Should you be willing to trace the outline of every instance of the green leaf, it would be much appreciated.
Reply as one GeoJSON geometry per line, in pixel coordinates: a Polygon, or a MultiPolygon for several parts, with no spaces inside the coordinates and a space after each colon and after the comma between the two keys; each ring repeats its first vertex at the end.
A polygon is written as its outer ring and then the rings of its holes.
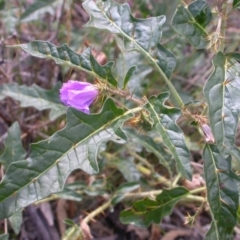
{"type": "Polygon", "coordinates": [[[229,58],[232,58],[238,61],[240,61],[240,53],[232,52],[225,55],[225,56],[229,58]]]}
{"type": "Polygon", "coordinates": [[[60,83],[58,84],[50,90],[43,89],[38,86],[34,84],[33,85],[29,87],[25,85],[19,85],[15,83],[11,83],[13,84],[3,84],[3,88],[1,94],[5,97],[10,97],[20,102],[20,106],[23,107],[34,107],[39,110],[51,109],[50,110],[50,115],[49,113],[50,120],[54,120],[65,113],[66,112],[66,108],[60,101],[59,94],[59,90],[61,85],[60,83]]]}
{"type": "Polygon", "coordinates": [[[168,153],[164,147],[163,143],[160,143],[153,139],[152,137],[145,134],[140,134],[140,133],[133,130],[128,129],[125,132],[131,141],[135,142],[145,147],[147,151],[154,153],[157,158],[159,159],[159,163],[166,167],[170,174],[171,176],[171,171],[170,166],[173,160],[171,155],[168,153]]]}
{"type": "Polygon", "coordinates": [[[164,216],[171,214],[173,208],[179,200],[188,194],[188,190],[182,187],[178,187],[170,190],[163,189],[162,193],[157,196],[155,200],[148,198],[138,201],[134,203],[132,208],[121,212],[120,217],[121,222],[125,224],[134,224],[143,227],[148,227],[152,223],[160,224],[164,216]]]}
{"type": "Polygon", "coordinates": [[[3,10],[5,6],[5,0],[0,0],[0,10],[3,10]]]}
{"type": "Polygon", "coordinates": [[[169,98],[169,93],[165,92],[158,95],[159,96],[154,96],[150,98],[148,103],[144,107],[149,111],[154,122],[154,130],[160,134],[163,140],[164,145],[168,148],[174,157],[176,162],[178,171],[180,172],[182,176],[190,180],[192,176],[192,172],[190,162],[191,157],[188,149],[186,145],[183,133],[176,123],[177,119],[181,116],[181,110],[177,108],[172,108],[165,105],[165,101],[169,98]]]}
{"type": "Polygon", "coordinates": [[[15,30],[16,32],[16,27],[18,23],[17,14],[19,11],[19,9],[18,8],[14,8],[10,2],[11,1],[7,1],[5,5],[5,8],[1,11],[0,12],[1,21],[3,25],[4,28],[8,34],[13,34],[15,30]]]}
{"type": "Polygon", "coordinates": [[[136,67],[133,76],[132,74],[129,80],[128,79],[127,87],[128,91],[132,94],[141,97],[142,95],[144,81],[146,84],[147,76],[148,74],[152,72],[152,68],[142,56],[143,55],[139,52],[135,51],[132,51],[124,53],[117,59],[115,68],[115,72],[114,72],[117,77],[118,81],[118,86],[120,89],[124,88],[124,81],[130,70],[129,67],[136,67]]]}
{"type": "Polygon", "coordinates": [[[239,100],[240,96],[240,87],[239,83],[240,69],[240,64],[236,61],[230,58],[225,57],[223,53],[219,52],[216,55],[213,61],[214,67],[215,68],[204,87],[204,94],[206,98],[208,104],[209,110],[209,115],[210,123],[216,143],[219,149],[223,155],[231,152],[238,151],[234,144],[238,123],[238,119],[240,111],[240,104],[239,100]]]}
{"type": "Polygon", "coordinates": [[[197,0],[188,5],[188,11],[190,12],[197,23],[203,27],[205,27],[210,23],[212,18],[212,14],[211,10],[208,5],[208,3],[204,0],[197,0]]]}
{"type": "Polygon", "coordinates": [[[58,64],[63,64],[84,71],[98,79],[107,81],[114,86],[117,86],[117,82],[112,74],[111,70],[115,62],[109,62],[103,66],[99,64],[93,56],[91,52],[91,48],[87,48],[82,54],[78,54],[69,48],[68,44],[63,44],[62,46],[58,47],[48,42],[44,41],[33,41],[27,44],[13,45],[8,47],[21,47],[25,51],[34,56],[40,58],[47,58],[52,59],[58,64]]]}
{"type": "Polygon", "coordinates": [[[168,78],[169,78],[173,71],[176,65],[176,60],[173,54],[165,49],[159,42],[162,34],[162,26],[165,21],[165,16],[153,17],[145,19],[140,19],[134,18],[131,14],[130,9],[128,4],[119,4],[115,3],[111,0],[101,1],[86,0],[83,4],[84,9],[87,11],[90,16],[90,21],[84,26],[90,27],[94,27],[100,29],[104,29],[116,34],[119,34],[123,36],[125,41],[125,46],[127,50],[134,49],[141,52],[152,62],[157,65],[161,72],[168,78]]]}
{"type": "MultiPolygon", "coordinates": [[[[117,159],[113,161],[110,162],[110,165],[113,166],[117,167],[117,168],[121,173],[125,179],[129,182],[131,182],[138,181],[140,178],[140,174],[133,160],[134,159],[127,158],[123,158],[121,159],[117,159]]],[[[128,133],[127,136],[129,137],[128,133]]]]}
{"type": "Polygon", "coordinates": [[[129,183],[124,183],[119,186],[115,193],[113,198],[112,203],[114,205],[120,202],[124,198],[124,194],[131,192],[139,188],[140,185],[139,182],[127,182],[129,183]]]}
{"type": "Polygon", "coordinates": [[[124,81],[124,85],[123,89],[125,89],[129,81],[136,69],[136,66],[131,66],[133,67],[129,68],[125,76],[124,81]]]}
{"type": "Polygon", "coordinates": [[[237,181],[237,176],[232,172],[231,167],[231,157],[224,158],[220,153],[216,146],[207,144],[206,145],[203,151],[204,168],[204,172],[207,190],[207,196],[210,209],[212,217],[212,224],[210,229],[206,236],[206,239],[223,240],[228,239],[232,239],[231,235],[237,221],[237,213],[239,201],[237,181]]]}
{"type": "Polygon", "coordinates": [[[70,189],[66,187],[64,187],[64,189],[60,192],[54,194],[54,196],[56,196],[60,198],[68,200],[77,201],[79,202],[82,201],[82,195],[73,190],[70,189]]]}
{"type": "Polygon", "coordinates": [[[236,8],[240,7],[240,0],[233,0],[233,7],[236,8]]]}
{"type": "Polygon", "coordinates": [[[179,6],[176,11],[173,17],[172,21],[172,25],[175,31],[185,36],[191,43],[195,48],[199,49],[206,48],[208,44],[207,37],[208,35],[204,28],[211,21],[212,15],[211,10],[205,0],[197,0],[193,2],[186,8],[183,6],[179,6]]]}
{"type": "Polygon", "coordinates": [[[5,100],[5,97],[2,92],[3,90],[3,85],[0,85],[0,100],[1,102],[4,98],[5,100]]]}
{"type": "Polygon", "coordinates": [[[1,234],[0,236],[0,240],[8,240],[9,238],[9,234],[1,234]]]}
{"type": "Polygon", "coordinates": [[[116,191],[116,193],[121,193],[121,194],[130,192],[135,190],[139,188],[140,184],[139,186],[139,182],[130,182],[128,183],[124,183],[119,186],[116,191]]]}
{"type": "Polygon", "coordinates": [[[106,182],[102,179],[95,179],[90,185],[83,182],[79,182],[79,181],[69,184],[67,184],[64,188],[62,192],[56,194],[59,196],[60,193],[62,195],[60,196],[66,199],[68,198],[68,191],[70,195],[73,195],[69,197],[73,199],[71,200],[75,200],[72,198],[76,197],[75,201],[80,201],[82,197],[82,195],[79,195],[79,191],[81,194],[85,194],[89,196],[101,196],[108,193],[106,190],[106,182]],[[75,192],[77,194],[71,194],[70,190],[73,192],[71,193],[75,192]]]}
{"type": "Polygon", "coordinates": [[[98,168],[97,159],[98,149],[102,142],[110,140],[120,143],[126,142],[126,137],[121,128],[124,121],[133,116],[133,109],[126,112],[116,107],[112,99],[107,99],[100,114],[91,115],[69,108],[67,114],[67,124],[64,129],[56,133],[48,139],[31,145],[31,154],[28,160],[16,162],[10,165],[0,185],[0,219],[8,217],[29,204],[45,197],[52,193],[61,191],[68,175],[75,169],[81,169],[89,174],[94,174],[98,172],[98,168]]]}
{"type": "Polygon", "coordinates": [[[16,121],[8,130],[8,135],[4,142],[5,148],[3,153],[0,157],[0,163],[2,163],[6,169],[7,169],[10,164],[17,161],[25,159],[26,153],[22,146],[21,135],[21,133],[19,125],[16,121]]]}
{"type": "Polygon", "coordinates": [[[21,16],[20,18],[22,22],[27,22],[35,20],[39,20],[41,16],[45,14],[45,13],[49,13],[53,15],[55,13],[56,9],[53,8],[55,8],[59,5],[62,4],[63,0],[40,0],[42,1],[37,0],[27,8],[21,16]]]}
{"type": "Polygon", "coordinates": [[[22,216],[22,211],[17,211],[19,212],[14,213],[9,219],[10,222],[15,234],[18,235],[20,231],[23,219],[22,216]]]}

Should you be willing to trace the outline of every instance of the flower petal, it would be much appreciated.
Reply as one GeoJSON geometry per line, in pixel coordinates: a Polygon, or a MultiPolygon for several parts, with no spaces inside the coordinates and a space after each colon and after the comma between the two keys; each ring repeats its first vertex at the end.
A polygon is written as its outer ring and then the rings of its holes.
{"type": "Polygon", "coordinates": [[[62,88],[60,90],[60,98],[62,102],[66,105],[77,109],[86,113],[89,113],[89,105],[92,103],[99,93],[98,89],[96,87],[89,83],[85,82],[81,82],[70,80],[67,83],[63,84],[62,88]]]}

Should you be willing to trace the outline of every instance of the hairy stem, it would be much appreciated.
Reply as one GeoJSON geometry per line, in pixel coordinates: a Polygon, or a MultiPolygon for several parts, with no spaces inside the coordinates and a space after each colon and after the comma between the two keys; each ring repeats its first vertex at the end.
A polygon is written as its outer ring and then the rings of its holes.
{"type": "Polygon", "coordinates": [[[111,197],[108,201],[93,211],[84,218],[82,222],[86,223],[86,224],[90,222],[92,220],[97,216],[102,213],[111,206],[112,202],[112,198],[111,197]]]}
{"type": "Polygon", "coordinates": [[[154,170],[152,166],[146,159],[142,157],[138,154],[136,152],[132,151],[130,147],[126,146],[127,149],[129,154],[134,157],[146,166],[151,170],[152,173],[154,170]]]}
{"type": "Polygon", "coordinates": [[[128,92],[117,89],[107,88],[107,91],[124,98],[127,100],[129,100],[137,104],[138,105],[142,105],[146,102],[140,99],[138,99],[134,97],[128,92]]]}
{"type": "Polygon", "coordinates": [[[227,0],[225,4],[224,2],[222,7],[223,9],[223,10],[219,17],[217,29],[217,32],[219,32],[219,36],[221,37],[219,51],[223,52],[224,51],[225,43],[226,28],[228,16],[231,11],[233,7],[232,8],[233,2],[233,0],[227,0]]]}
{"type": "Polygon", "coordinates": [[[184,105],[184,104],[181,98],[171,81],[165,74],[159,66],[153,57],[146,51],[133,39],[129,36],[118,26],[117,26],[115,22],[110,19],[109,18],[103,10],[102,13],[108,20],[111,24],[115,26],[116,29],[118,29],[119,33],[135,45],[136,49],[137,49],[155,66],[159,73],[161,77],[168,86],[171,93],[174,98],[175,99],[178,106],[179,107],[183,107],[184,105]]]}
{"type": "MultiPolygon", "coordinates": [[[[123,194],[123,199],[122,201],[132,200],[136,200],[148,197],[153,198],[162,193],[162,190],[155,190],[153,191],[144,192],[138,193],[129,193],[123,194]]],[[[114,198],[110,198],[109,200],[102,205],[96,209],[83,219],[83,222],[88,223],[92,220],[97,216],[107,209],[112,205],[112,199],[114,198]]],[[[199,193],[206,190],[205,186],[200,188],[196,189],[189,192],[189,194],[181,201],[189,201],[189,200],[197,202],[205,202],[205,198],[200,196],[196,196],[192,194],[194,194],[199,193]]]]}

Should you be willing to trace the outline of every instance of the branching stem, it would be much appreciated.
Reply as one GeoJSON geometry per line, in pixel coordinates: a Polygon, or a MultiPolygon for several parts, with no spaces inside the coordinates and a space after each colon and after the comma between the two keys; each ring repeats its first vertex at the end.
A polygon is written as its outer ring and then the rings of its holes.
{"type": "MultiPolygon", "coordinates": [[[[155,196],[161,194],[162,192],[162,190],[156,190],[152,191],[137,193],[128,193],[124,194],[123,199],[123,201],[131,200],[135,200],[144,198],[149,197],[155,198],[155,196]]],[[[83,219],[83,223],[84,222],[87,224],[97,216],[107,209],[112,205],[112,199],[111,197],[108,201],[96,209],[83,219]]],[[[194,194],[199,193],[206,190],[205,186],[200,188],[196,189],[189,192],[189,193],[183,200],[184,202],[184,199],[188,201],[189,200],[197,202],[205,202],[205,198],[200,196],[196,196],[192,194],[194,194]]]]}
{"type": "Polygon", "coordinates": [[[137,104],[138,105],[142,105],[146,102],[142,101],[144,100],[138,99],[132,96],[129,92],[120,90],[121,89],[117,89],[107,88],[107,91],[112,93],[113,94],[118,95],[126,99],[127,100],[129,100],[137,104]]]}
{"type": "Polygon", "coordinates": [[[82,221],[83,222],[87,224],[97,216],[102,213],[111,206],[112,200],[112,199],[111,197],[108,201],[93,211],[85,217],[82,221]]]}
{"type": "Polygon", "coordinates": [[[99,7],[102,11],[102,13],[105,17],[119,32],[123,37],[127,39],[134,44],[137,50],[138,50],[155,66],[159,73],[161,77],[168,86],[170,91],[172,95],[176,101],[177,105],[182,108],[184,105],[184,104],[181,98],[176,89],[172,83],[170,79],[168,79],[168,78],[157,63],[155,59],[144,49],[132,38],[128,35],[113,21],[109,18],[103,10],[99,7]]]}

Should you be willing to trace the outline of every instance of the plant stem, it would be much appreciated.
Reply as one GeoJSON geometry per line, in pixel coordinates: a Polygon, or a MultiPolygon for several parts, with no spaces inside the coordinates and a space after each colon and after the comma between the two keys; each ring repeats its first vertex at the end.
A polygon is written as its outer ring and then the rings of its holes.
{"type": "Polygon", "coordinates": [[[112,93],[120,96],[137,104],[138,105],[142,105],[146,102],[140,99],[135,98],[130,94],[128,92],[117,89],[117,90],[111,88],[107,88],[107,92],[108,91],[112,93]]]}
{"type": "MultiPolygon", "coordinates": [[[[157,195],[158,195],[162,193],[162,190],[155,190],[151,191],[138,193],[128,193],[124,195],[124,200],[135,200],[147,197],[151,197],[153,198],[157,195]]],[[[204,197],[192,195],[192,194],[201,192],[205,190],[206,189],[205,187],[201,187],[201,188],[196,189],[192,191],[189,191],[189,194],[184,198],[186,199],[194,201],[198,201],[199,202],[205,201],[205,199],[204,197]]]]}
{"type": "Polygon", "coordinates": [[[84,222],[87,224],[88,223],[95,218],[95,217],[103,212],[111,206],[112,202],[112,198],[111,197],[108,201],[93,211],[84,218],[83,221],[84,222]]]}
{"type": "Polygon", "coordinates": [[[168,86],[170,91],[177,103],[178,107],[183,107],[184,105],[184,104],[180,96],[170,80],[167,77],[160,67],[157,63],[155,59],[151,56],[149,52],[148,52],[144,49],[132,38],[125,33],[115,22],[111,20],[101,8],[100,6],[99,8],[102,13],[109,22],[117,29],[118,29],[119,33],[135,45],[136,49],[138,49],[142,54],[146,56],[149,61],[155,66],[158,71],[160,75],[164,81],[168,86]]]}
{"type": "Polygon", "coordinates": [[[126,146],[127,149],[129,154],[134,157],[146,166],[153,172],[154,170],[152,166],[146,159],[142,157],[138,154],[136,152],[132,151],[130,147],[126,146]]]}
{"type": "Polygon", "coordinates": [[[151,54],[146,53],[143,55],[146,55],[148,57],[158,70],[161,76],[165,82],[168,86],[171,93],[176,101],[176,102],[178,106],[178,107],[182,108],[184,105],[184,103],[181,98],[171,81],[171,80],[167,78],[167,77],[163,72],[162,70],[150,55],[151,54]]]}
{"type": "MultiPolygon", "coordinates": [[[[8,220],[6,217],[4,220],[4,234],[7,234],[8,232],[8,220]]],[[[3,179],[4,176],[4,167],[5,166],[1,165],[0,172],[3,179]]]]}
{"type": "Polygon", "coordinates": [[[220,44],[219,51],[223,52],[224,51],[225,43],[226,28],[228,15],[231,11],[233,7],[232,8],[233,3],[233,0],[227,0],[227,2],[225,3],[223,3],[223,11],[220,15],[220,16],[218,21],[217,32],[221,33],[219,35],[221,39],[220,44]]]}
{"type": "Polygon", "coordinates": [[[206,190],[206,189],[205,185],[204,187],[201,187],[190,191],[191,194],[194,194],[199,193],[206,190]]]}
{"type": "MultiPolygon", "coordinates": [[[[123,199],[123,201],[134,200],[140,199],[148,197],[156,198],[154,197],[162,193],[162,190],[155,190],[153,191],[144,192],[138,193],[130,193],[124,194],[123,199]]],[[[107,209],[112,205],[112,199],[111,197],[108,201],[93,211],[84,218],[83,221],[84,222],[87,224],[97,216],[107,209]]],[[[202,187],[189,192],[189,193],[185,198],[185,200],[189,200],[197,202],[201,202],[201,203],[205,201],[205,199],[204,197],[192,195],[194,193],[196,193],[204,191],[207,188],[203,187],[202,187]]]]}
{"type": "Polygon", "coordinates": [[[172,187],[176,186],[178,182],[181,177],[181,174],[178,174],[174,180],[172,184],[172,187]]]}

